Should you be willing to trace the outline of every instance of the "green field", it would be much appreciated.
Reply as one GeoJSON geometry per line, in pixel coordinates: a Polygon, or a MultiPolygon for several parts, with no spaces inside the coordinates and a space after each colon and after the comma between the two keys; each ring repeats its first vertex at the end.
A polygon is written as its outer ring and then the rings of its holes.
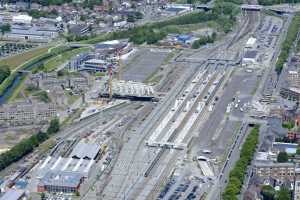
{"type": "Polygon", "coordinates": [[[47,72],[53,71],[54,70],[59,66],[63,64],[67,61],[71,59],[74,56],[80,53],[89,51],[90,49],[89,47],[85,47],[83,48],[76,49],[69,51],[65,52],[50,59],[44,63],[44,70],[47,72]]]}
{"type": "Polygon", "coordinates": [[[8,65],[12,70],[16,68],[27,61],[33,58],[43,54],[47,53],[48,49],[52,46],[48,46],[44,47],[38,48],[19,54],[0,60],[0,66],[3,65],[8,65]]]}

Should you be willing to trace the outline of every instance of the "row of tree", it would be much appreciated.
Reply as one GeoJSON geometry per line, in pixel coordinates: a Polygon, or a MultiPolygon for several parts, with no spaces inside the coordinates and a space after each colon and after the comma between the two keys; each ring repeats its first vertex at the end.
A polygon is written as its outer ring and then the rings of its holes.
{"type": "Polygon", "coordinates": [[[276,70],[277,74],[280,74],[283,68],[284,64],[287,60],[291,49],[297,37],[298,32],[300,27],[300,12],[297,12],[294,17],[288,29],[287,35],[284,42],[282,43],[281,50],[280,54],[276,63],[276,70]]]}
{"type": "Polygon", "coordinates": [[[134,43],[137,44],[142,44],[146,42],[148,44],[153,44],[157,43],[157,42],[165,37],[166,37],[167,33],[166,32],[155,29],[147,28],[142,28],[140,29],[139,29],[134,33],[130,36],[129,40],[134,43]]]}
{"type": "Polygon", "coordinates": [[[193,42],[192,47],[193,49],[197,49],[204,45],[208,44],[209,43],[213,43],[216,39],[217,34],[214,32],[212,35],[200,37],[201,38],[193,42]]]}
{"type": "Polygon", "coordinates": [[[236,163],[234,167],[231,171],[229,177],[229,181],[222,195],[223,199],[224,200],[238,200],[237,196],[240,192],[245,176],[245,173],[247,169],[248,165],[249,165],[256,150],[256,146],[258,142],[259,134],[259,125],[255,125],[246,139],[244,143],[240,152],[240,158],[236,163]]]}
{"type": "Polygon", "coordinates": [[[59,13],[55,10],[51,10],[50,12],[46,11],[39,10],[33,9],[31,9],[27,11],[28,15],[29,15],[34,18],[49,17],[56,17],[58,14],[59,13]]]}
{"type": "Polygon", "coordinates": [[[0,170],[2,170],[14,162],[18,161],[24,157],[26,155],[31,152],[43,142],[48,139],[51,135],[58,132],[60,127],[59,121],[58,119],[55,119],[51,120],[50,124],[46,132],[39,131],[37,134],[35,134],[28,138],[24,139],[8,151],[2,154],[0,154],[0,170]]]}
{"type": "Polygon", "coordinates": [[[44,6],[53,5],[60,5],[66,3],[70,3],[73,1],[71,0],[32,0],[32,2],[40,4],[44,6]]]}
{"type": "Polygon", "coordinates": [[[238,14],[239,10],[235,4],[221,1],[219,1],[216,5],[211,11],[207,12],[195,12],[176,17],[168,20],[153,23],[128,29],[128,30],[117,31],[103,35],[94,35],[82,37],[67,37],[68,41],[76,40],[77,41],[81,41],[86,40],[83,42],[92,44],[109,40],[114,40],[119,39],[130,38],[134,42],[138,44],[142,42],[152,43],[152,42],[162,38],[167,34],[172,32],[172,29],[168,29],[169,26],[184,25],[202,23],[214,21],[223,29],[225,33],[229,32],[232,28],[236,20],[235,16],[238,14]],[[152,33],[153,37],[148,34],[145,37],[144,33],[152,33]],[[142,38],[136,38],[140,36],[142,38]]]}

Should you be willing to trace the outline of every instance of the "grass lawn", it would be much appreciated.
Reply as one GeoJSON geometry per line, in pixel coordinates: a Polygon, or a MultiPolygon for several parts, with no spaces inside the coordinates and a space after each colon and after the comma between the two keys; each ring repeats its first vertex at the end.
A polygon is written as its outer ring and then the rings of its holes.
{"type": "Polygon", "coordinates": [[[15,69],[16,68],[27,61],[37,56],[41,55],[45,53],[47,53],[48,49],[52,46],[47,46],[45,47],[37,48],[20,54],[14,55],[10,57],[0,60],[0,66],[3,65],[8,65],[11,69],[15,69]]]}
{"type": "Polygon", "coordinates": [[[80,53],[85,52],[91,49],[89,47],[85,47],[83,48],[76,49],[69,51],[65,52],[50,59],[46,62],[44,64],[45,71],[49,72],[54,70],[59,66],[66,62],[66,61],[70,59],[74,56],[80,53]]]}
{"type": "Polygon", "coordinates": [[[23,89],[24,83],[26,79],[26,77],[22,77],[22,78],[19,85],[17,86],[8,99],[8,102],[12,102],[16,99],[17,99],[22,89],[23,89]]]}
{"type": "Polygon", "coordinates": [[[70,105],[74,103],[77,99],[81,98],[81,95],[71,95],[68,90],[67,92],[66,90],[65,95],[67,96],[68,100],[68,104],[70,105]]]}

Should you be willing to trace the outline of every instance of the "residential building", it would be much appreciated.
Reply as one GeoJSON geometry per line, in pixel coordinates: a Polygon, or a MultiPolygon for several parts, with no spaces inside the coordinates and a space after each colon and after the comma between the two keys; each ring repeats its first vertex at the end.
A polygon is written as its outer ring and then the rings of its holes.
{"type": "Polygon", "coordinates": [[[57,116],[57,112],[56,108],[53,104],[22,102],[16,102],[18,103],[8,104],[2,105],[0,108],[0,126],[5,126],[3,127],[10,126],[23,125],[38,124],[42,124],[49,121],[57,116]]]}
{"type": "Polygon", "coordinates": [[[77,36],[82,36],[88,34],[90,30],[89,26],[85,24],[73,24],[75,25],[70,25],[69,29],[69,33],[70,33],[77,36]]]}
{"type": "Polygon", "coordinates": [[[286,74],[286,78],[282,84],[282,86],[280,90],[280,94],[282,97],[292,101],[300,101],[300,77],[299,70],[295,69],[297,70],[289,70],[286,74]]]}
{"type": "Polygon", "coordinates": [[[298,144],[296,143],[289,143],[277,142],[273,142],[272,147],[273,151],[276,152],[285,152],[289,154],[295,154],[298,147],[298,144]]]}
{"type": "Polygon", "coordinates": [[[294,101],[298,101],[299,103],[300,99],[300,88],[292,87],[282,87],[280,90],[280,95],[284,98],[294,101]]]}
{"type": "Polygon", "coordinates": [[[270,177],[277,180],[281,182],[290,181],[294,181],[295,171],[295,164],[293,163],[279,163],[271,161],[255,161],[254,164],[254,173],[257,177],[262,178],[268,178],[270,177]]]}
{"type": "Polygon", "coordinates": [[[295,176],[294,191],[294,200],[300,200],[300,169],[298,166],[295,170],[295,176]]]}
{"type": "Polygon", "coordinates": [[[295,70],[291,70],[287,72],[287,80],[289,84],[291,87],[295,87],[300,88],[300,75],[299,71],[295,70]]]}

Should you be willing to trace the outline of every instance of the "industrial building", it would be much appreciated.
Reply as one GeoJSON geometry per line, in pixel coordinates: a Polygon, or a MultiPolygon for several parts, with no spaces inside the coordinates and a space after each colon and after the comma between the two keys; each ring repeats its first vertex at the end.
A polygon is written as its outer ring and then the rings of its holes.
{"type": "Polygon", "coordinates": [[[10,126],[23,125],[38,124],[42,124],[47,122],[56,117],[57,117],[57,111],[55,105],[51,104],[40,103],[24,102],[18,102],[11,104],[7,104],[0,106],[0,126],[5,126],[3,127],[10,126]]]}
{"type": "MultiPolygon", "coordinates": [[[[131,81],[123,81],[113,80],[112,83],[112,97],[116,98],[125,99],[137,100],[146,101],[155,100],[156,98],[153,86],[147,85],[143,83],[131,81]]],[[[105,83],[101,85],[100,92],[101,90],[100,96],[103,97],[108,97],[109,95],[109,84],[107,84],[107,80],[105,83]]]]}
{"type": "Polygon", "coordinates": [[[177,14],[182,14],[186,12],[191,11],[193,9],[191,5],[189,4],[168,4],[165,9],[165,11],[169,13],[179,15],[177,14]]]}
{"type": "Polygon", "coordinates": [[[99,144],[91,142],[86,142],[82,140],[74,147],[74,148],[70,155],[70,157],[75,158],[82,159],[86,159],[90,160],[95,159],[101,148],[101,147],[99,144]]]}
{"type": "Polygon", "coordinates": [[[54,171],[50,171],[46,173],[46,174],[40,181],[38,184],[38,192],[46,192],[44,191],[51,192],[56,192],[73,193],[77,192],[79,190],[80,186],[84,179],[79,173],[69,172],[54,171]]]}
{"type": "Polygon", "coordinates": [[[24,190],[10,189],[4,193],[3,196],[0,197],[0,200],[20,200],[24,198],[25,196],[25,192],[24,190]]]}
{"type": "Polygon", "coordinates": [[[96,56],[88,53],[82,53],[80,54],[79,54],[74,57],[69,61],[68,66],[68,70],[73,71],[77,71],[81,70],[81,68],[84,62],[87,60],[91,59],[95,57],[96,56]]]}
{"type": "Polygon", "coordinates": [[[98,72],[106,72],[108,67],[109,64],[110,66],[110,63],[105,60],[97,58],[95,54],[90,54],[84,53],[76,56],[69,61],[68,68],[71,71],[79,71],[98,72]]]}
{"type": "Polygon", "coordinates": [[[114,54],[117,52],[121,55],[127,54],[128,53],[133,50],[131,44],[126,41],[112,40],[113,41],[108,41],[96,44],[95,47],[95,51],[96,53],[105,54],[114,54]]]}
{"type": "Polygon", "coordinates": [[[109,63],[108,64],[105,60],[97,59],[93,58],[95,59],[91,59],[84,61],[84,63],[80,69],[81,71],[84,70],[82,71],[99,72],[106,72],[108,67],[109,63]]]}
{"type": "Polygon", "coordinates": [[[12,17],[12,22],[16,24],[31,24],[32,22],[32,17],[28,15],[24,15],[23,14],[19,15],[16,15],[12,17]]]}
{"type": "Polygon", "coordinates": [[[257,61],[257,56],[258,54],[257,50],[246,50],[243,57],[242,61],[242,65],[245,65],[243,66],[248,65],[255,64],[257,61]]]}
{"type": "Polygon", "coordinates": [[[78,191],[81,183],[87,178],[96,161],[97,156],[101,150],[101,146],[98,144],[93,142],[81,140],[74,147],[71,153],[66,157],[58,157],[48,156],[45,160],[41,161],[36,169],[39,177],[41,177],[37,186],[37,191],[40,192],[48,191],[49,192],[61,192],[72,193],[78,191]]]}
{"type": "Polygon", "coordinates": [[[7,33],[5,33],[2,37],[3,40],[21,41],[26,42],[39,42],[44,43],[49,42],[55,38],[58,37],[58,31],[56,27],[48,25],[44,26],[18,25],[15,24],[11,26],[11,31],[7,33]]]}
{"type": "Polygon", "coordinates": [[[78,55],[74,57],[69,61],[68,68],[71,71],[86,71],[95,73],[96,72],[107,72],[108,68],[108,67],[112,67],[113,71],[116,71],[116,64],[120,58],[119,56],[121,56],[128,53],[132,51],[133,49],[130,44],[126,41],[112,40],[114,41],[108,41],[96,44],[93,53],[83,53],[78,55]]]}
{"type": "Polygon", "coordinates": [[[70,157],[66,158],[62,157],[53,157],[49,156],[43,161],[42,161],[37,169],[39,173],[40,178],[41,177],[45,176],[46,173],[50,171],[71,172],[77,173],[87,178],[92,167],[95,162],[95,160],[91,159],[82,159],[84,158],[79,159],[70,157]]]}

